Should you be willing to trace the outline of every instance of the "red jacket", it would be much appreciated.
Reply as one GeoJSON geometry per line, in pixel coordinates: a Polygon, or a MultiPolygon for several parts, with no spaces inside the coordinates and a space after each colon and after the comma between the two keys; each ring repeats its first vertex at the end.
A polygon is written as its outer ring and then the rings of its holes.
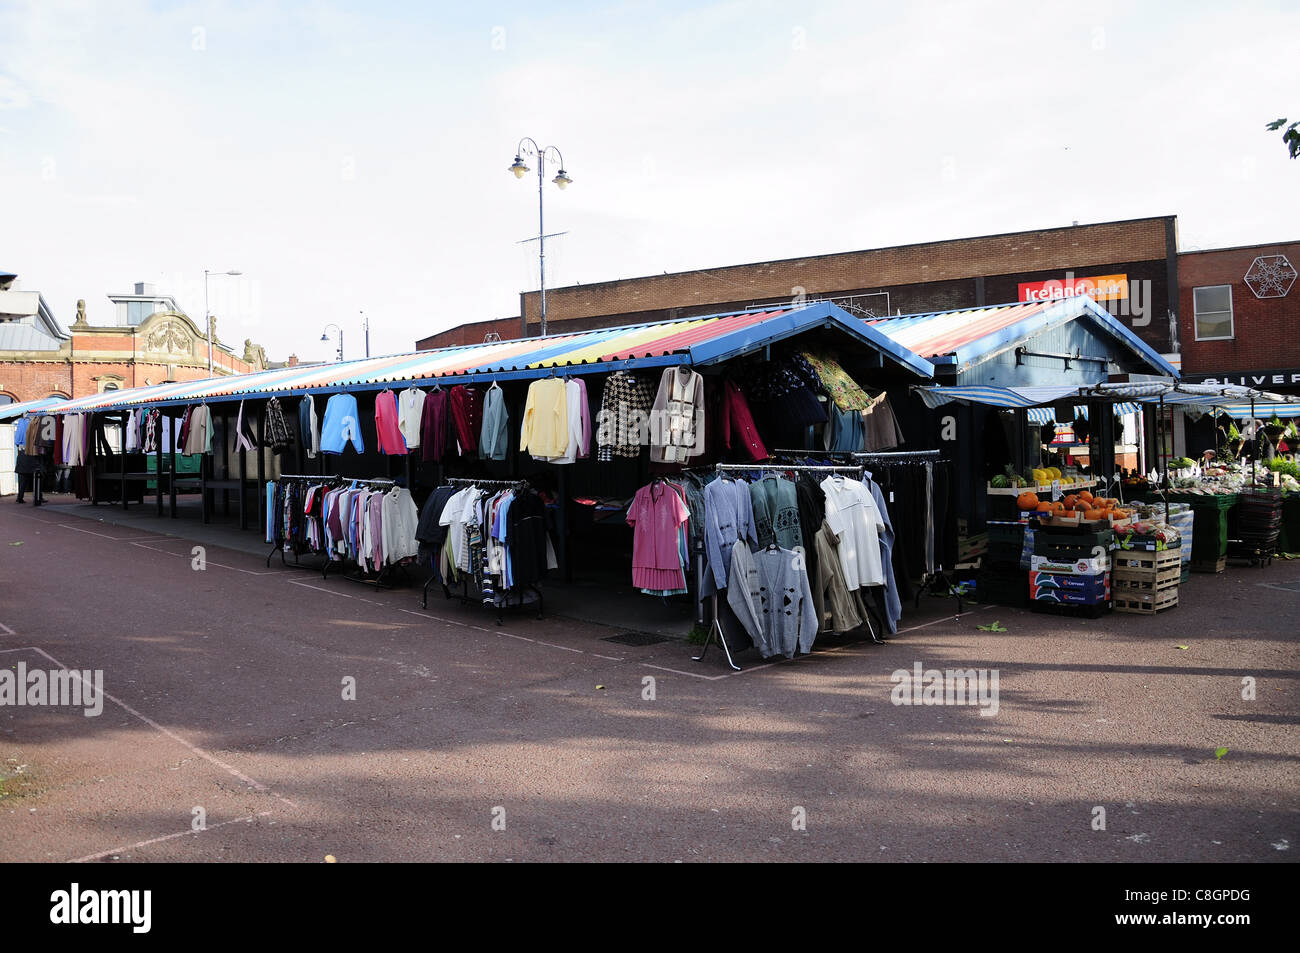
{"type": "Polygon", "coordinates": [[[736,383],[728,378],[723,386],[722,422],[723,440],[727,450],[733,449],[733,437],[736,444],[742,445],[752,460],[766,459],[769,455],[759,435],[746,399],[736,383]]]}
{"type": "Polygon", "coordinates": [[[482,423],[482,393],[475,387],[459,385],[452,388],[450,392],[450,413],[453,429],[462,454],[466,455],[477,452],[479,435],[482,423]]]}

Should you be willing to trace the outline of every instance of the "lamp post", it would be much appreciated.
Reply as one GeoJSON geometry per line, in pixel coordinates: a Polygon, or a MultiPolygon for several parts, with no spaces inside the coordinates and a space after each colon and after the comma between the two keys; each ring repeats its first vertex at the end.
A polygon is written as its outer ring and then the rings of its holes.
{"type": "Polygon", "coordinates": [[[335,324],[331,323],[324,328],[320,341],[329,341],[328,332],[332,329],[338,332],[339,341],[337,354],[339,363],[344,360],[343,339],[343,332],[342,328],[335,324]]]}
{"type": "Polygon", "coordinates": [[[232,270],[221,272],[214,272],[204,269],[205,283],[205,318],[208,358],[208,371],[210,378],[213,373],[213,354],[212,323],[209,305],[209,293],[208,284],[211,276],[238,276],[243,273],[238,270],[232,270]]]}
{"type": "Polygon", "coordinates": [[[530,170],[523,160],[524,155],[536,156],[537,162],[539,204],[539,236],[540,318],[540,332],[543,337],[547,334],[547,312],[545,282],[545,259],[544,244],[546,236],[544,230],[544,200],[545,163],[548,152],[553,152],[559,166],[558,173],[552,181],[563,191],[572,181],[565,171],[563,158],[558,148],[551,146],[541,147],[531,138],[525,137],[520,140],[514,162],[508,169],[515,174],[516,178],[521,179],[530,170]]]}
{"type": "Polygon", "coordinates": [[[365,348],[365,354],[366,358],[370,358],[370,345],[369,324],[368,317],[366,317],[364,311],[359,311],[363,321],[365,348]]]}

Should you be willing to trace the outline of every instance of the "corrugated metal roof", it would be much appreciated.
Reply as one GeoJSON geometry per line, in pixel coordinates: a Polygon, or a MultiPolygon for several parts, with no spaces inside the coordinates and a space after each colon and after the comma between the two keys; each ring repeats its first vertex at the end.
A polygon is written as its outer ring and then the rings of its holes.
{"type": "Polygon", "coordinates": [[[13,403],[5,405],[0,405],[0,421],[20,416],[26,413],[45,409],[65,401],[65,398],[57,397],[49,397],[30,401],[13,403]]]}
{"type": "Polygon", "coordinates": [[[1032,302],[1001,305],[974,309],[916,314],[870,321],[873,326],[912,351],[927,359],[956,353],[961,348],[1042,312],[1055,302],[1032,302]]]}
{"type": "Polygon", "coordinates": [[[63,342],[34,325],[31,317],[14,321],[0,321],[0,350],[35,351],[57,351],[63,342]]]}
{"type": "Polygon", "coordinates": [[[1024,302],[869,320],[870,325],[927,360],[935,361],[951,356],[959,366],[965,366],[1027,337],[1037,331],[1073,320],[1083,320],[1102,335],[1126,348],[1138,358],[1161,374],[1178,377],[1178,370],[1121,322],[1088,296],[1041,302],[1024,302]]]}
{"type": "Polygon", "coordinates": [[[106,410],[170,402],[182,403],[324,391],[379,389],[389,384],[463,380],[477,377],[536,378],[557,367],[600,373],[626,367],[653,367],[679,364],[706,365],[760,349],[768,344],[819,327],[833,327],[926,379],[932,378],[934,366],[831,303],[821,302],[796,308],[740,312],[523,339],[453,347],[332,364],[274,369],[251,374],[158,385],[89,396],[68,402],[60,411],[106,410]]]}

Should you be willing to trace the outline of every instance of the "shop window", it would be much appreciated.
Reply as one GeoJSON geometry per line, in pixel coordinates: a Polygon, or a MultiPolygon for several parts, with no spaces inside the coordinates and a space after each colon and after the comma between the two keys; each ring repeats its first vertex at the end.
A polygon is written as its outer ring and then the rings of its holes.
{"type": "Polygon", "coordinates": [[[1226,285],[1193,288],[1193,299],[1196,340],[1225,340],[1234,338],[1231,286],[1226,285]]]}
{"type": "Polygon", "coordinates": [[[0,406],[11,404],[17,402],[15,398],[8,394],[0,392],[0,406]]]}

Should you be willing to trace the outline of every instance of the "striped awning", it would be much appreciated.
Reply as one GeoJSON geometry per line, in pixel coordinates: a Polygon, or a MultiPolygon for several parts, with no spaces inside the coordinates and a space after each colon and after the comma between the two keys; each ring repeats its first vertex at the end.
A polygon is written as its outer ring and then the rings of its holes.
{"type": "Polygon", "coordinates": [[[447,383],[538,378],[562,368],[571,373],[601,373],[617,370],[681,365],[705,366],[757,351],[782,340],[819,328],[833,328],[921,378],[933,378],[934,366],[828,301],[794,308],[736,312],[693,318],[454,347],[323,365],[287,367],[250,374],[171,383],[108,392],[69,401],[58,409],[60,413],[122,410],[144,405],[179,404],[325,392],[380,390],[395,384],[447,383]]]}
{"type": "Polygon", "coordinates": [[[50,397],[37,400],[0,405],[0,420],[5,420],[15,418],[27,413],[44,410],[65,402],[66,398],[58,397],[50,397]]]}
{"type": "Polygon", "coordinates": [[[1120,321],[1088,296],[1079,297],[1039,302],[1019,302],[958,310],[868,319],[869,325],[920,356],[939,364],[954,364],[959,368],[969,367],[1034,334],[1065,322],[1079,320],[1150,368],[1157,374],[1176,376],[1179,371],[1120,321]]]}
{"type": "MultiPolygon", "coordinates": [[[[1049,407],[1028,408],[1027,413],[1028,422],[1043,425],[1056,422],[1055,408],[1049,407]]],[[[1139,404],[1135,402],[1120,402],[1114,404],[1112,410],[1114,415],[1122,415],[1137,412],[1141,409],[1139,404]]],[[[1088,419],[1088,405],[1074,405],[1075,419],[1088,419]]]]}

